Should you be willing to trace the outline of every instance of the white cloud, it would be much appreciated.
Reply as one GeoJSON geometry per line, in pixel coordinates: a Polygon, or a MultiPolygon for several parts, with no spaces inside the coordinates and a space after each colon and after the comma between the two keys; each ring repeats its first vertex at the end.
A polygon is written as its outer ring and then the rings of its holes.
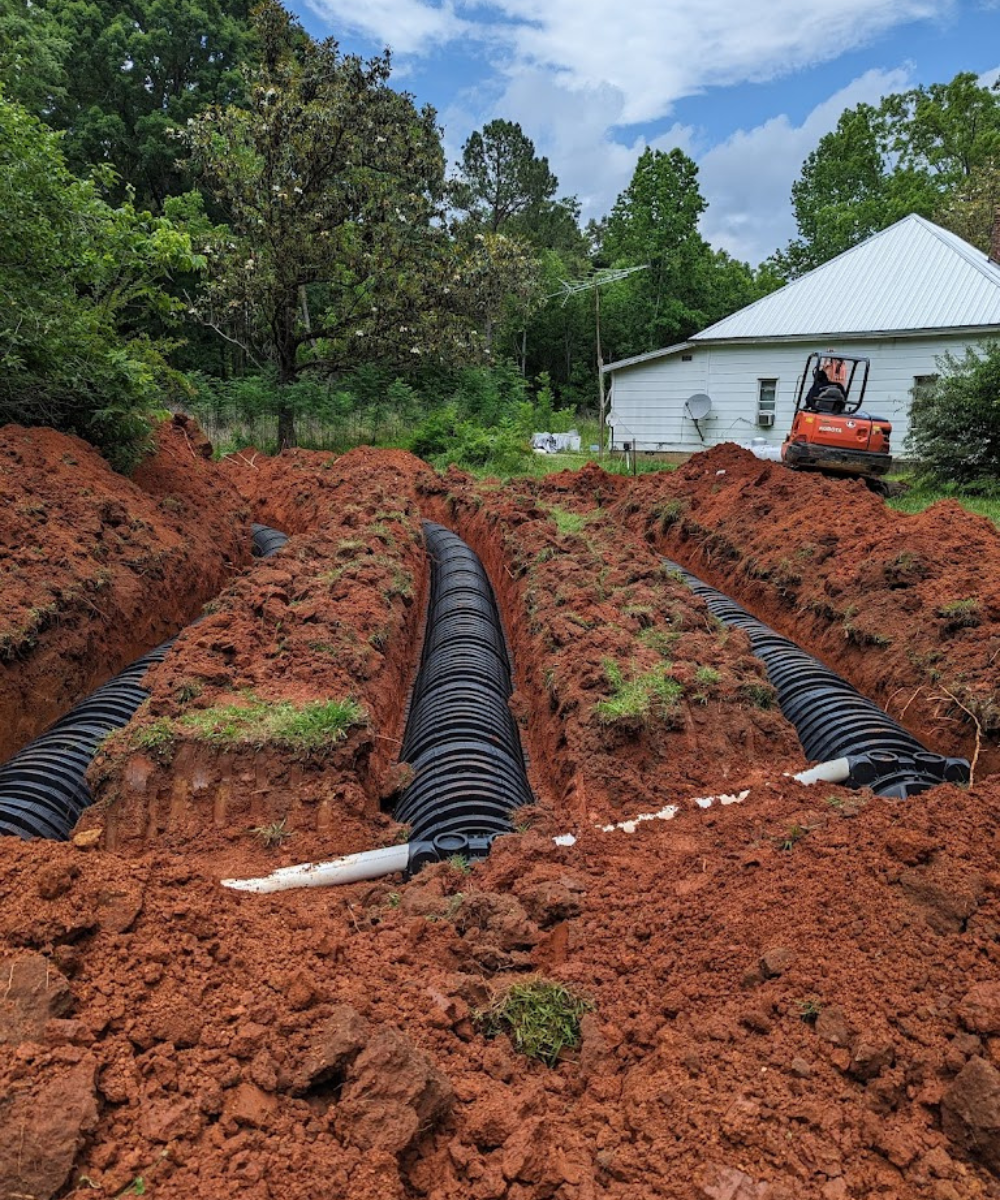
{"type": "Polygon", "coordinates": [[[776,78],[839,56],[908,21],[946,18],[957,0],[771,0],[765,5],[726,0],[634,0],[627,6],[616,0],[444,0],[439,4],[416,0],[309,0],[309,5],[335,27],[348,29],[385,43],[400,53],[421,53],[455,40],[484,43],[512,58],[514,72],[532,67],[551,74],[555,83],[574,92],[611,87],[622,97],[620,121],[631,124],[664,117],[678,99],[714,86],[776,78]]]}
{"type": "Polygon", "coordinates": [[[796,233],[790,205],[791,185],[798,176],[803,161],[823,135],[834,128],[842,111],[864,102],[875,104],[886,94],[906,88],[911,83],[907,69],[888,71],[868,71],[812,110],[801,125],[795,126],[784,113],[750,130],[739,130],[702,156],[699,163],[701,188],[710,206],[702,222],[702,233],[713,245],[725,249],[737,257],[755,263],[785,244],[796,233]]]}
{"type": "MultiPolygon", "coordinates": [[[[628,184],[637,159],[647,143],[641,135],[624,142],[613,138],[612,130],[621,123],[626,100],[618,89],[606,84],[571,88],[557,81],[550,73],[528,68],[511,75],[507,88],[494,107],[508,119],[518,122],[535,142],[537,151],[548,156],[559,181],[559,194],[578,196],[585,217],[607,214],[620,191],[628,184]]],[[[679,147],[690,149],[692,130],[677,125],[655,141],[656,148],[679,147]]]]}
{"type": "Polygon", "coordinates": [[[439,6],[416,0],[363,0],[362,4],[353,0],[307,0],[308,7],[319,17],[329,22],[334,29],[348,29],[389,47],[398,54],[422,53],[436,45],[443,44],[473,34],[473,26],[457,16],[452,3],[447,2],[439,6]]]}

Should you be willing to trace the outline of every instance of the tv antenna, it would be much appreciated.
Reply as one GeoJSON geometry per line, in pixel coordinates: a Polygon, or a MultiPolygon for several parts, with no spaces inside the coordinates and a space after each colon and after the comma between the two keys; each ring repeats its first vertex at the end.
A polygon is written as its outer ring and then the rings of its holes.
{"type": "Polygon", "coordinates": [[[545,301],[561,296],[563,306],[571,296],[591,290],[594,292],[595,334],[596,360],[599,388],[599,457],[603,461],[604,452],[607,412],[607,405],[603,374],[603,360],[600,333],[600,311],[599,294],[601,286],[621,280],[632,274],[649,268],[649,263],[636,266],[624,268],[604,268],[595,271],[585,279],[561,281],[560,290],[545,297],[545,301]]]}

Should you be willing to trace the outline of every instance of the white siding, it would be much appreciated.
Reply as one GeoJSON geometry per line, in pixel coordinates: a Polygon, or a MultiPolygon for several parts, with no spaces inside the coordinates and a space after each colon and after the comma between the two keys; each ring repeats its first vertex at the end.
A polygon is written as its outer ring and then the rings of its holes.
{"type": "Polygon", "coordinates": [[[612,407],[618,421],[613,424],[614,447],[632,440],[640,451],[692,451],[725,441],[746,442],[757,436],[779,446],[791,425],[800,376],[809,352],[829,350],[872,359],[864,410],[893,422],[892,449],[900,457],[907,431],[910,393],[915,376],[937,372],[936,358],[947,350],[961,355],[968,342],[962,335],[937,335],[924,338],[887,338],[883,340],[838,340],[834,346],[814,341],[724,345],[699,343],[675,354],[612,372],[612,407]],[[778,378],[774,426],[765,430],[756,423],[759,378],[778,378]],[[712,413],[700,423],[704,443],[700,441],[694,422],[685,414],[684,403],[695,392],[706,392],[712,400],[712,413]],[[691,362],[681,362],[682,354],[691,354],[691,362]]]}

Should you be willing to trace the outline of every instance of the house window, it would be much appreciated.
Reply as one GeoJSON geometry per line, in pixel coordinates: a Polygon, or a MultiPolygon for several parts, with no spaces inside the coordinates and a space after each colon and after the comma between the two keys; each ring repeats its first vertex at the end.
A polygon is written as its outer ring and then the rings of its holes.
{"type": "Polygon", "coordinates": [[[768,428],[774,425],[778,379],[772,378],[759,378],[758,386],[757,425],[768,428]]]}
{"type": "Polygon", "coordinates": [[[915,398],[922,398],[936,384],[939,378],[937,374],[931,374],[927,375],[918,375],[914,376],[913,389],[913,394],[915,398]]]}
{"type": "Polygon", "coordinates": [[[688,362],[692,361],[693,357],[691,354],[682,354],[681,359],[682,362],[688,362]]]}

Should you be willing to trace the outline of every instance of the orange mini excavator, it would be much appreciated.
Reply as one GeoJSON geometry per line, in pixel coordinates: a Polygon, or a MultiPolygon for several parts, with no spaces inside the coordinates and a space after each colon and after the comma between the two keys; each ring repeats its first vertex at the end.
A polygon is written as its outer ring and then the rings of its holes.
{"type": "Polygon", "coordinates": [[[831,475],[863,478],[872,490],[885,494],[886,487],[881,478],[890,471],[892,463],[890,448],[891,422],[861,410],[869,375],[870,360],[828,352],[810,353],[800,382],[793,423],[781,449],[783,463],[792,469],[816,471],[831,475]]]}

